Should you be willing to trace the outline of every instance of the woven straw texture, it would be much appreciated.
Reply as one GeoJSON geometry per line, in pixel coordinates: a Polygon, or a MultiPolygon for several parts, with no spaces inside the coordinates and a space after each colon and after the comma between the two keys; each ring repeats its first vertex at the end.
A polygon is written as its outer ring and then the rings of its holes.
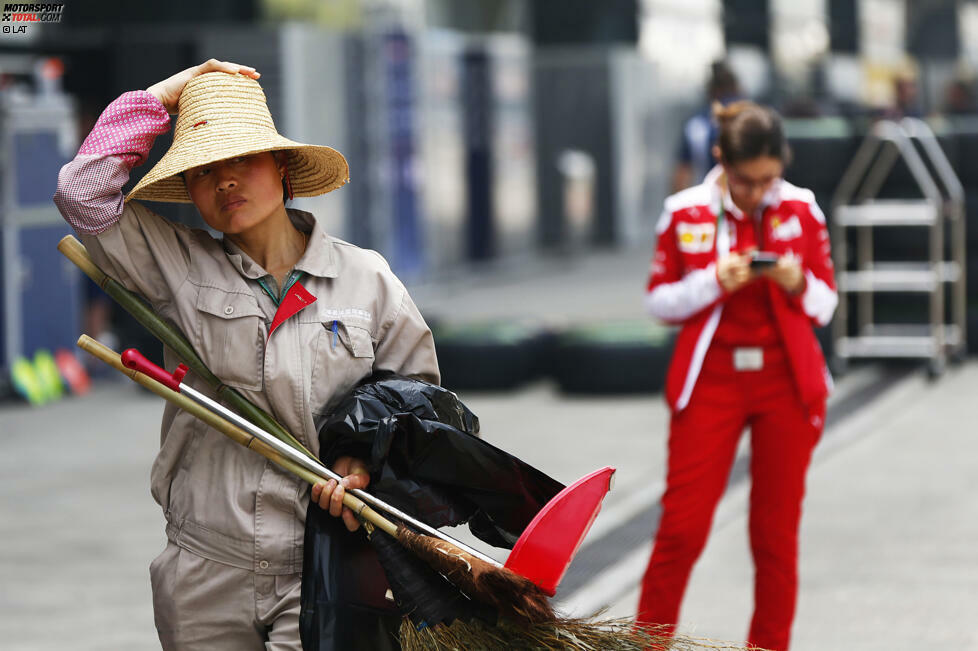
{"type": "Polygon", "coordinates": [[[350,179],[347,161],[339,152],[329,147],[297,143],[278,134],[267,106],[265,96],[258,82],[242,75],[214,72],[193,77],[186,85],[179,99],[177,118],[172,146],[162,158],[129,193],[126,199],[191,203],[181,173],[191,168],[237,156],[269,151],[288,150],[288,168],[293,194],[298,197],[318,196],[340,187],[350,179]]]}

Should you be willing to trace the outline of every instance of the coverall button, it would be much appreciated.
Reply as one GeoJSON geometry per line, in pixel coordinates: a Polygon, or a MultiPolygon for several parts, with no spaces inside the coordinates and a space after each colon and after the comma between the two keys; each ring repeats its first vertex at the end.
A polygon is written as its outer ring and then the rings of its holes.
{"type": "Polygon", "coordinates": [[[234,310],[233,306],[228,305],[230,306],[226,306],[224,311],[226,315],[231,315],[234,311],[234,310]]]}
{"type": "Polygon", "coordinates": [[[267,560],[261,560],[258,564],[260,569],[266,569],[270,566],[267,560]]]}

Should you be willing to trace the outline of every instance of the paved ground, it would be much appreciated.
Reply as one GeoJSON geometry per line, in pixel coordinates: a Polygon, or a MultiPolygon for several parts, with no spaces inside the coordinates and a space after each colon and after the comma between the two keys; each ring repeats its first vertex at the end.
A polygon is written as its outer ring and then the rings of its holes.
{"type": "MultiPolygon", "coordinates": [[[[973,423],[978,415],[973,397],[978,386],[978,364],[971,363],[933,384],[917,372],[898,382],[865,407],[829,427],[817,451],[810,471],[802,532],[801,585],[793,648],[797,651],[831,649],[888,650],[933,648],[978,649],[978,556],[973,543],[978,533],[978,482],[975,457],[978,450],[973,423]]],[[[682,629],[693,634],[729,640],[745,636],[752,605],[752,570],[746,531],[747,484],[739,484],[729,490],[717,514],[713,535],[692,577],[682,615],[682,629]]],[[[607,603],[611,614],[632,616],[639,596],[635,582],[642,573],[651,547],[647,544],[635,548],[631,554],[570,596],[566,604],[582,613],[607,603]]]]}
{"type": "MultiPolygon", "coordinates": [[[[895,380],[888,370],[869,366],[842,377],[833,404],[837,414],[819,448],[811,471],[803,530],[802,583],[794,649],[978,649],[978,551],[978,436],[978,362],[954,369],[935,384],[915,372],[895,380]]],[[[149,471],[157,442],[161,401],[126,384],[102,384],[86,399],[71,398],[39,410],[0,404],[0,649],[158,649],[150,606],[148,563],[163,548],[162,515],[148,493],[149,471]]],[[[559,594],[559,606],[570,612],[585,612],[606,604],[613,614],[632,615],[654,523],[651,515],[661,487],[666,411],[659,396],[583,399],[562,397],[546,382],[511,393],[462,395],[480,417],[486,438],[567,482],[605,464],[619,467],[618,481],[580,554],[559,594]],[[595,562],[605,546],[615,547],[615,560],[595,562]]],[[[545,320],[638,316],[641,312],[641,287],[647,261],[641,252],[590,257],[581,265],[539,264],[530,278],[507,268],[412,290],[428,315],[442,310],[479,317],[507,316],[545,320]]],[[[732,641],[744,635],[749,617],[751,569],[745,530],[746,481],[733,482],[719,512],[711,541],[694,574],[683,613],[684,630],[732,641]]]]}
{"type": "Polygon", "coordinates": [[[427,318],[467,320],[510,318],[519,321],[558,326],[567,322],[577,323],[583,320],[599,321],[605,319],[644,318],[643,298],[652,250],[631,249],[600,252],[571,259],[554,255],[515,262],[496,263],[424,284],[410,287],[411,294],[427,318]]]}
{"type": "Polygon", "coordinates": [[[158,442],[162,402],[127,385],[101,386],[89,397],[68,399],[42,409],[4,406],[0,411],[0,603],[0,640],[4,649],[158,649],[150,604],[148,563],[164,546],[162,514],[148,492],[149,472],[158,442]]]}

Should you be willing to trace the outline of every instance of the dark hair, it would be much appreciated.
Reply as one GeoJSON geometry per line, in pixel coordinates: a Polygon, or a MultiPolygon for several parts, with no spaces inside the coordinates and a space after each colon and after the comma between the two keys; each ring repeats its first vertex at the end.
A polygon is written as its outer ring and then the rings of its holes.
{"type": "MultiPolygon", "coordinates": [[[[276,150],[271,152],[277,164],[284,162],[287,164],[289,150],[276,150]]],[[[288,189],[285,176],[284,175],[281,181],[282,191],[282,198],[283,204],[287,205],[287,202],[291,200],[288,189]]],[[[288,169],[286,166],[286,174],[288,173],[288,169]]]]}
{"type": "Polygon", "coordinates": [[[722,60],[716,60],[711,65],[711,76],[707,86],[707,92],[712,100],[725,100],[739,94],[739,86],[737,78],[735,74],[729,66],[722,60]]]}
{"type": "Polygon", "coordinates": [[[719,127],[717,142],[720,149],[721,162],[735,163],[764,156],[768,156],[776,158],[786,165],[790,162],[791,154],[784,132],[780,116],[774,110],[749,101],[738,101],[725,106],[718,103],[713,104],[713,116],[719,127]]]}

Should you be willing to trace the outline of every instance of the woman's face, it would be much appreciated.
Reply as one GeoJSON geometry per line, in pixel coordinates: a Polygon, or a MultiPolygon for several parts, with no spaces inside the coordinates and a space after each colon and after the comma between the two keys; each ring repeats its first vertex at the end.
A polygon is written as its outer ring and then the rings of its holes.
{"type": "Polygon", "coordinates": [[[205,222],[212,228],[227,234],[237,234],[247,231],[261,223],[283,205],[282,177],[284,173],[284,163],[280,163],[271,151],[236,157],[193,168],[183,174],[189,194],[205,222]]]}
{"type": "Polygon", "coordinates": [[[759,157],[731,164],[723,163],[731,197],[738,208],[746,214],[753,215],[760,205],[761,201],[765,194],[782,175],[784,166],[780,159],[770,156],[759,156],[759,157]]]}

